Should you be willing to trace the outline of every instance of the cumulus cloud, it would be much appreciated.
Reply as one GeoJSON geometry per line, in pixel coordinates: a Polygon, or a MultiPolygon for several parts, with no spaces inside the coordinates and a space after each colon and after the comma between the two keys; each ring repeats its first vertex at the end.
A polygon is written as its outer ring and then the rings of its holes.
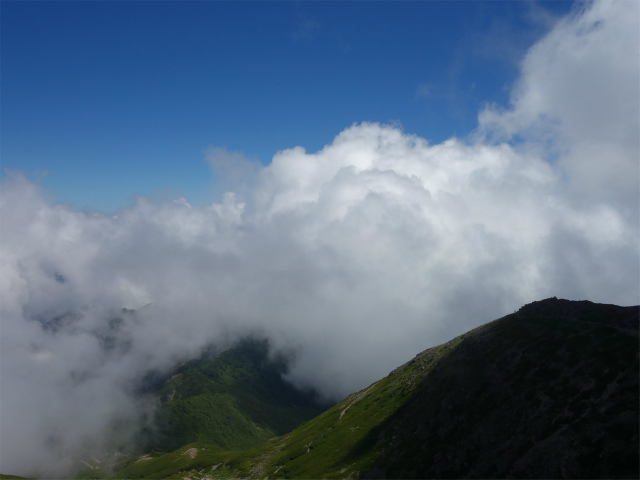
{"type": "Polygon", "coordinates": [[[543,144],[548,151],[558,156],[559,168],[567,175],[567,187],[576,193],[577,201],[599,201],[604,194],[612,201],[634,207],[628,213],[630,218],[638,218],[639,139],[640,61],[638,54],[640,3],[621,0],[581,3],[544,38],[533,46],[522,61],[522,75],[512,91],[510,108],[504,111],[492,105],[479,114],[480,130],[489,136],[501,140],[517,137],[543,144]]]}
{"type": "MultiPolygon", "coordinates": [[[[478,134],[465,141],[453,138],[435,146],[398,128],[372,123],[353,124],[316,154],[299,147],[278,152],[267,167],[248,166],[253,185],[243,193],[227,191],[221,203],[193,209],[186,200],[162,203],[139,197],[136,204],[108,217],[50,203],[40,188],[16,173],[4,179],[0,195],[1,395],[0,412],[1,472],[28,475],[57,474],[78,465],[81,455],[115,449],[136,432],[122,427],[133,424],[150,406],[133,392],[148,371],[165,371],[213,342],[226,343],[254,331],[269,336],[274,347],[297,351],[297,360],[288,376],[294,382],[315,387],[328,396],[341,396],[368,385],[419,351],[511,311],[528,302],[550,296],[629,305],[638,303],[638,145],[630,130],[638,123],[638,19],[636,2],[583,4],[528,51],[509,109],[489,108],[481,112],[478,134]]],[[[246,158],[217,149],[208,154],[214,168],[246,168],[246,158]]]]}

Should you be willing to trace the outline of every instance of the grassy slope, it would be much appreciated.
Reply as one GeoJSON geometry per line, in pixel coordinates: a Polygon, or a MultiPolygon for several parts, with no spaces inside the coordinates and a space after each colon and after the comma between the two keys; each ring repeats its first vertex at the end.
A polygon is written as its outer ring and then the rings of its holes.
{"type": "Polygon", "coordinates": [[[233,348],[218,354],[210,353],[199,359],[188,362],[179,367],[157,392],[161,407],[156,419],[157,428],[148,442],[148,450],[173,450],[185,444],[200,441],[215,443],[226,450],[248,448],[276,435],[283,434],[322,412],[324,408],[317,403],[312,392],[303,392],[282,380],[282,375],[286,370],[286,361],[281,358],[269,358],[268,343],[263,340],[246,340],[233,348]]]}
{"type": "Polygon", "coordinates": [[[331,409],[284,436],[274,438],[249,451],[216,451],[202,443],[195,443],[158,458],[135,463],[116,472],[120,478],[280,478],[385,477],[389,478],[498,477],[634,477],[638,477],[638,307],[619,307],[550,299],[525,306],[519,312],[478,328],[443,345],[425,351],[369,388],[350,396],[331,409]],[[194,458],[184,454],[189,449],[194,458]]]}
{"type": "MultiPolygon", "coordinates": [[[[287,367],[286,358],[270,356],[268,342],[264,340],[247,339],[230,349],[220,352],[210,351],[198,359],[186,362],[153,387],[148,387],[156,397],[160,406],[155,418],[153,427],[142,434],[143,450],[149,454],[130,456],[115,466],[118,478],[162,478],[181,469],[186,465],[198,465],[200,460],[209,458],[213,453],[254,447],[268,439],[287,432],[325,410],[327,406],[319,403],[314,392],[302,391],[281,379],[287,367]],[[191,459],[193,445],[198,445],[198,460],[191,459]]],[[[100,478],[112,475],[111,470],[95,468],[79,473],[76,478],[100,478]]]]}
{"type": "Polygon", "coordinates": [[[455,347],[463,338],[459,337],[443,345],[430,349],[420,354],[411,362],[395,370],[390,375],[366,389],[350,396],[329,410],[284,436],[274,438],[251,450],[218,452],[207,451],[205,444],[195,443],[159,458],[137,463],[117,471],[116,476],[120,478],[208,478],[266,477],[312,478],[327,477],[345,477],[369,466],[376,452],[362,447],[358,452],[352,449],[374,429],[381,424],[404,404],[421,381],[442,356],[455,347]],[[197,449],[195,458],[184,464],[184,452],[187,447],[197,449]],[[176,469],[164,468],[176,464],[176,469]]]}

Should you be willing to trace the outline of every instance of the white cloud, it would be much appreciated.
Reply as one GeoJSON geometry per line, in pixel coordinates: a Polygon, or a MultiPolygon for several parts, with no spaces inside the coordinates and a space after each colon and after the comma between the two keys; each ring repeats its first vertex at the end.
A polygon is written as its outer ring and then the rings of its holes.
{"type": "Polygon", "coordinates": [[[268,167],[247,166],[243,156],[219,150],[208,155],[213,167],[227,169],[232,182],[243,185],[246,174],[255,182],[244,196],[226,193],[222,203],[205,208],[188,208],[185,201],[154,203],[145,199],[111,217],[81,212],[49,203],[40,189],[17,174],[4,179],[0,196],[0,292],[2,393],[0,435],[3,441],[0,471],[35,476],[56,465],[60,470],[72,464],[83,447],[107,448],[104,444],[89,445],[88,439],[108,439],[115,420],[130,420],[147,407],[130,394],[132,384],[152,368],[162,370],[197,353],[205,344],[259,330],[270,337],[278,348],[298,349],[298,360],[290,375],[295,381],[313,385],[329,395],[343,395],[376,380],[419,351],[537,299],[553,296],[623,304],[639,303],[637,187],[638,146],[629,133],[638,116],[638,104],[627,82],[638,82],[622,62],[636,60],[592,51],[594,39],[622,46],[638,24],[627,26],[618,4],[596,3],[561,23],[529,51],[509,111],[487,110],[480,115],[480,130],[494,141],[451,139],[437,146],[394,127],[368,123],[348,127],[323,149],[311,155],[299,147],[279,152],[268,167]],[[578,71],[608,78],[584,78],[585,97],[567,92],[578,71]],[[615,164],[607,154],[608,177],[598,170],[601,152],[615,152],[615,164]],[[496,141],[517,135],[522,139],[513,145],[496,141]],[[121,313],[122,306],[139,308],[136,316],[121,313]],[[610,71],[599,75],[595,69],[599,61],[610,71]],[[622,89],[631,101],[617,101],[622,89]],[[607,127],[598,128],[599,118],[608,120],[607,127]],[[599,28],[585,28],[600,18],[599,28]]]}
{"type": "Polygon", "coordinates": [[[522,63],[522,74],[511,94],[511,108],[503,112],[493,105],[479,114],[480,131],[499,139],[520,137],[545,143],[559,156],[559,167],[566,172],[569,187],[580,201],[598,200],[603,194],[624,205],[634,205],[628,216],[637,218],[639,165],[638,161],[640,84],[639,26],[640,6],[638,2],[622,0],[581,3],[546,36],[529,50],[522,63]]]}

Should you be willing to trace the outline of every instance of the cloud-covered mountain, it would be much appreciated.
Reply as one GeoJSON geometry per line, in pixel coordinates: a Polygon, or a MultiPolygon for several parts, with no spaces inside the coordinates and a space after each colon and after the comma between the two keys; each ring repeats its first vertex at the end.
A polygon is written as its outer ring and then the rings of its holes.
{"type": "Polygon", "coordinates": [[[480,326],[439,346],[425,350],[368,387],[345,398],[334,407],[292,431],[247,451],[216,451],[213,445],[198,441],[156,458],[133,456],[111,470],[103,468],[92,471],[113,478],[172,478],[177,474],[184,479],[243,478],[637,478],[639,469],[639,395],[638,344],[639,306],[624,307],[552,298],[527,304],[514,313],[480,326]]]}
{"type": "Polygon", "coordinates": [[[221,203],[194,209],[186,202],[153,202],[141,197],[111,217],[50,203],[45,191],[16,172],[3,180],[0,196],[1,434],[2,444],[0,471],[28,474],[57,465],[51,472],[64,472],[78,451],[103,451],[113,443],[122,443],[147,407],[131,391],[149,370],[168,371],[183,360],[195,357],[211,342],[231,342],[255,331],[269,338],[274,347],[297,354],[288,378],[299,384],[313,386],[329,397],[339,397],[367,385],[427,345],[434,345],[534,299],[555,296],[626,305],[639,303],[638,120],[639,116],[638,3],[605,1],[580,4],[527,52],[507,109],[489,106],[479,114],[479,129],[470,137],[434,145],[397,127],[372,123],[353,124],[316,154],[299,147],[278,152],[267,167],[233,169],[233,154],[213,163],[233,173],[228,183],[249,186],[226,194],[221,203]]]}

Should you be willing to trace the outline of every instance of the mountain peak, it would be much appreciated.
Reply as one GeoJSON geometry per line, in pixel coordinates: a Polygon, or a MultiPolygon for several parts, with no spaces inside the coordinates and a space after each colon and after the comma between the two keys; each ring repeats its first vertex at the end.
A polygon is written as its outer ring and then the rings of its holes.
{"type": "Polygon", "coordinates": [[[600,324],[621,330],[631,334],[638,335],[640,306],[620,306],[609,304],[600,304],[585,300],[577,301],[562,299],[553,297],[527,304],[517,311],[518,317],[537,317],[554,318],[600,324]]]}

